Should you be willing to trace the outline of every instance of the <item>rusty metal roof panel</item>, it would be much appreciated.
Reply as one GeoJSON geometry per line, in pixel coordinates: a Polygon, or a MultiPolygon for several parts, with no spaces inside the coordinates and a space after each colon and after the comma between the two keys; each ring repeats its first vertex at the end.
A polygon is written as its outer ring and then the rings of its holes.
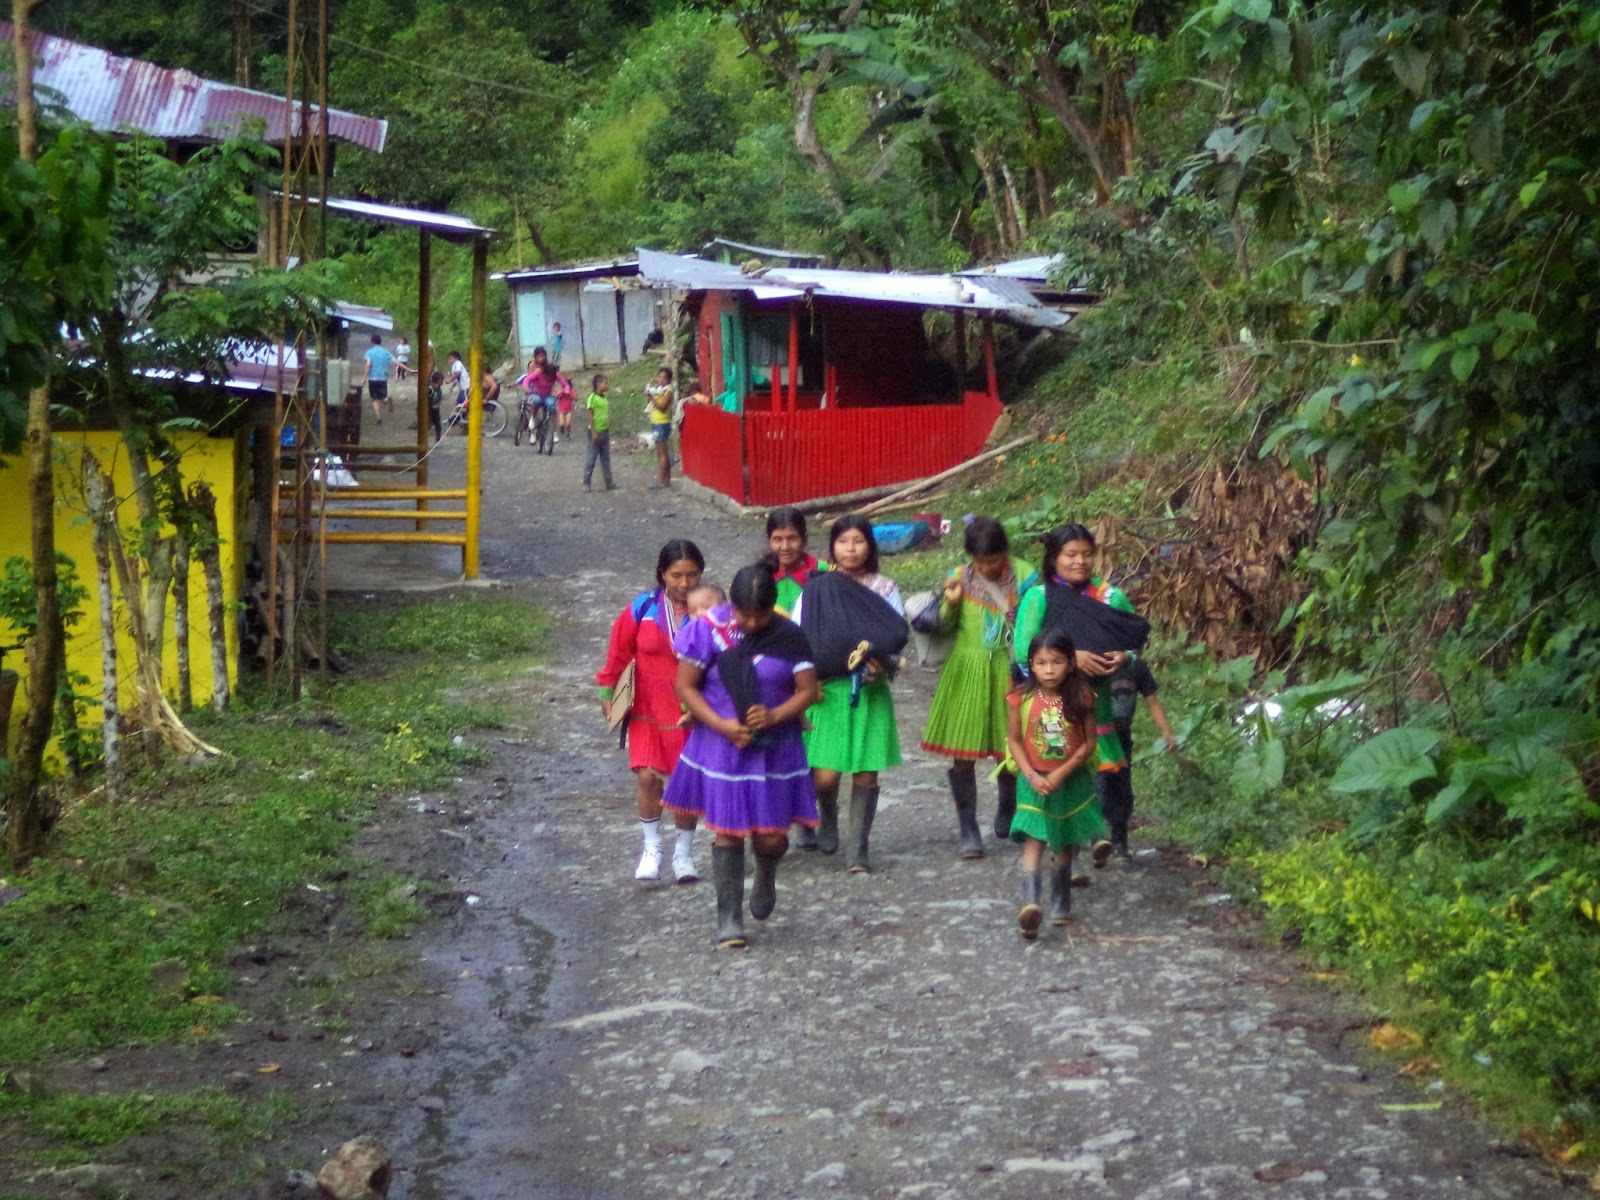
{"type": "MultiPolygon", "coordinates": [[[[240,131],[247,122],[259,121],[265,124],[265,141],[281,144],[285,139],[285,99],[279,96],[201,78],[191,72],[116,55],[102,49],[36,32],[31,35],[36,87],[58,92],[67,111],[94,128],[109,132],[136,130],[153,137],[196,141],[219,141],[240,131]]],[[[381,152],[387,136],[387,121],[329,108],[329,139],[381,152]]],[[[9,22],[0,21],[0,44],[10,44],[15,30],[9,22]]],[[[304,106],[304,119],[315,122],[316,105],[304,106]]],[[[15,102],[9,90],[2,97],[8,105],[15,102]]]]}

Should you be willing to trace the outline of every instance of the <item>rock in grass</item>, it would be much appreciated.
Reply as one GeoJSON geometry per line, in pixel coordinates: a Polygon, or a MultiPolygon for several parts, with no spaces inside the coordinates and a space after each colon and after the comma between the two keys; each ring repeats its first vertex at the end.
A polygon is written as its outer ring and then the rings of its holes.
{"type": "Polygon", "coordinates": [[[185,963],[178,959],[167,959],[156,963],[150,968],[149,977],[152,988],[158,992],[180,996],[186,993],[188,984],[188,970],[185,963]]]}
{"type": "Polygon", "coordinates": [[[392,1175],[390,1155],[375,1138],[363,1135],[345,1143],[334,1157],[322,1166],[317,1176],[318,1185],[333,1200],[380,1200],[387,1195],[392,1175]]]}

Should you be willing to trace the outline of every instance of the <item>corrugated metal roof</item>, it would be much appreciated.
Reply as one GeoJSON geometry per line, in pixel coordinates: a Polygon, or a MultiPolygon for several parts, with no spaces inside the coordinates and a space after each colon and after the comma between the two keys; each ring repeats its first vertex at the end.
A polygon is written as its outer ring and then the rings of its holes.
{"type": "MultiPolygon", "coordinates": [[[[330,197],[324,202],[328,211],[375,223],[408,226],[427,230],[431,234],[450,240],[467,241],[479,238],[496,236],[497,231],[477,224],[469,219],[455,215],[357,200],[330,197]]],[[[320,202],[314,196],[307,201],[314,205],[320,202]]]]}
{"type": "Polygon", "coordinates": [[[703,249],[710,250],[715,247],[724,247],[749,253],[766,258],[783,258],[793,265],[819,265],[824,259],[824,255],[749,244],[717,236],[707,243],[703,249]]]}
{"type": "Polygon", "coordinates": [[[1061,262],[1062,256],[1058,254],[1023,258],[965,270],[958,273],[964,277],[976,277],[995,276],[1021,280],[1045,282],[1061,262]]]}
{"type": "Polygon", "coordinates": [[[1015,324],[1044,328],[1058,328],[1071,318],[1040,303],[1027,290],[1007,281],[985,280],[962,276],[883,273],[814,268],[773,267],[747,276],[738,267],[691,257],[664,254],[640,248],[641,269],[649,282],[694,290],[735,290],[752,292],[757,299],[782,299],[806,294],[827,297],[913,305],[918,307],[979,311],[1015,324]]]}
{"type": "Polygon", "coordinates": [[[546,281],[613,276],[636,276],[641,272],[638,259],[617,259],[576,264],[522,269],[495,274],[492,278],[506,280],[513,283],[523,281],[546,281]]]}
{"type": "MultiPolygon", "coordinates": [[[[36,89],[49,89],[61,95],[66,109],[93,128],[108,132],[135,130],[154,137],[195,141],[219,141],[240,131],[246,121],[264,121],[266,142],[280,144],[285,140],[285,101],[283,97],[204,79],[184,69],[162,67],[36,31],[29,37],[33,52],[36,89]]],[[[331,140],[382,152],[388,124],[383,120],[329,108],[328,134],[331,140]]],[[[11,44],[14,33],[11,23],[0,21],[0,44],[11,44]]],[[[305,120],[316,121],[316,105],[304,106],[305,120]]],[[[15,104],[14,93],[6,91],[6,104],[15,104]]]]}

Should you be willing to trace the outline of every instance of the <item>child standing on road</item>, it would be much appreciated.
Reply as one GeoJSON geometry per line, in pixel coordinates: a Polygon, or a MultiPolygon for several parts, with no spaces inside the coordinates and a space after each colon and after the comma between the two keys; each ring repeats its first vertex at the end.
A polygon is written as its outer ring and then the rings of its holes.
{"type": "MultiPolygon", "coordinates": [[[[985,853],[977,818],[978,791],[976,765],[982,759],[1004,759],[1008,756],[1006,695],[1010,688],[1011,638],[1019,596],[1037,581],[1037,573],[1010,555],[1007,534],[999,521],[983,516],[971,518],[964,537],[970,562],[949,572],[937,612],[940,633],[954,634],[954,644],[941,670],[921,744],[924,749],[952,760],[947,775],[958,818],[962,859],[981,859],[985,853]]],[[[999,774],[994,834],[1007,839],[1016,805],[1016,777],[1004,769],[999,774]]]]}
{"type": "Polygon", "coordinates": [[[1104,825],[1096,801],[1095,777],[1089,765],[1096,748],[1095,695],[1076,663],[1076,651],[1071,637],[1058,629],[1047,629],[1034,636],[1027,651],[1032,687],[1008,697],[1008,745],[1020,777],[1017,810],[1012,823],[1011,839],[1022,843],[1023,895],[1018,920],[1021,937],[1033,941],[1042,922],[1040,860],[1046,846],[1051,851],[1053,891],[1050,918],[1053,924],[1065,925],[1070,918],[1073,847],[1104,835],[1104,825]]]}
{"type": "Polygon", "coordinates": [[[670,369],[663,367],[657,373],[652,383],[646,386],[647,403],[646,412],[657,458],[658,477],[656,482],[650,486],[650,490],[661,490],[669,486],[671,471],[670,444],[673,416],[673,383],[670,369]]]}
{"type": "Polygon", "coordinates": [[[1132,750],[1132,724],[1139,697],[1144,696],[1151,717],[1170,751],[1177,751],[1177,740],[1157,695],[1157,684],[1146,661],[1142,658],[1129,661],[1116,671],[1108,680],[1113,722],[1128,765],[1121,770],[1099,773],[1102,811],[1109,828],[1113,856],[1119,859],[1129,859],[1128,832],[1134,800],[1131,778],[1132,750]]]}
{"type": "Polygon", "coordinates": [[[589,445],[583,477],[585,491],[592,490],[592,476],[597,460],[602,468],[605,490],[615,490],[610,460],[609,405],[606,395],[609,385],[608,377],[601,372],[592,377],[593,390],[587,399],[585,407],[588,421],[589,445]]]}

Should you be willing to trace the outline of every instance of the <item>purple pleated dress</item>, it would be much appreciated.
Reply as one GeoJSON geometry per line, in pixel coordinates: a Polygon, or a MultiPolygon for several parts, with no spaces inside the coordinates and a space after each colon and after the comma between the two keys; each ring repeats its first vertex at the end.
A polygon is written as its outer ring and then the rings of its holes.
{"type": "MultiPolygon", "coordinates": [[[[797,719],[764,732],[762,744],[739,749],[714,729],[695,725],[665,789],[663,804],[674,811],[698,815],[716,833],[745,837],[755,834],[786,834],[793,823],[815,827],[818,818],[814,792],[799,723],[797,719]]],[[[707,702],[719,716],[734,717],[734,704],[715,666],[717,654],[741,638],[730,606],[724,605],[681,628],[675,646],[681,662],[693,662],[705,672],[700,688],[707,702]]],[[[794,696],[796,674],[815,665],[758,654],[753,661],[760,703],[772,709],[794,696]]]]}

